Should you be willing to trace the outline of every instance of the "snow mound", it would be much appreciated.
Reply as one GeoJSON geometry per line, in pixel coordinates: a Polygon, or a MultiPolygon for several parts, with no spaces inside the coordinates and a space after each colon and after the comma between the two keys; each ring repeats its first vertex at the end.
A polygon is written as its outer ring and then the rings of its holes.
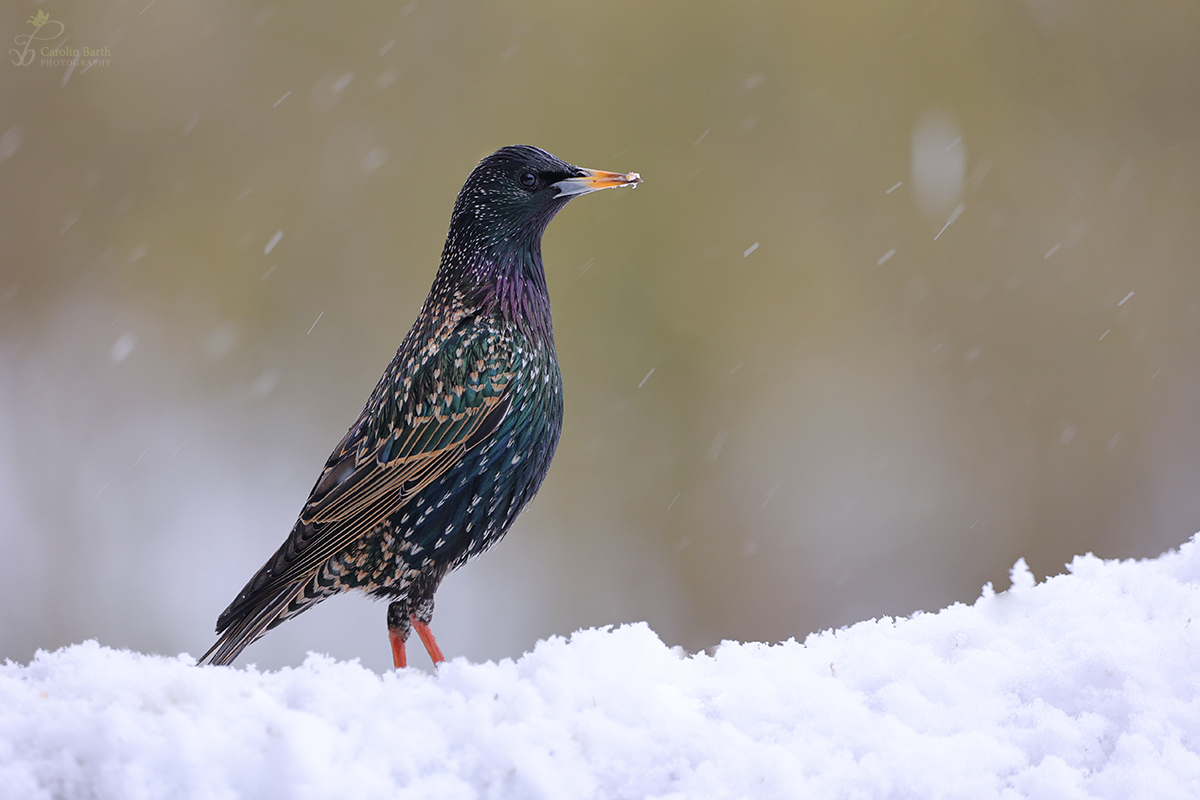
{"type": "Polygon", "coordinates": [[[987,585],[978,601],[904,619],[873,620],[775,645],[726,642],[711,655],[687,655],[665,646],[644,623],[546,640],[518,661],[478,664],[455,659],[433,675],[413,671],[378,675],[358,665],[311,654],[302,667],[275,672],[193,666],[192,657],[164,658],[108,649],[89,642],[0,667],[0,796],[7,798],[478,798],[916,797],[921,798],[1192,798],[1200,796],[1200,551],[1194,538],[1179,550],[1148,561],[1103,561],[1089,555],[1075,558],[1065,573],[1037,585],[1022,560],[1013,569],[1013,587],[998,595],[987,585]]]}

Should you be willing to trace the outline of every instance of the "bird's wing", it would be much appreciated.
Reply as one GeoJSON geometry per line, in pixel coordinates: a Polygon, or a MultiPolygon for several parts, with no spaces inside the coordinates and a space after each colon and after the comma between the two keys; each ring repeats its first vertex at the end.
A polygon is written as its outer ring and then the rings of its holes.
{"type": "Polygon", "coordinates": [[[287,540],[246,586],[217,622],[220,632],[285,587],[306,584],[330,559],[350,548],[354,541],[401,509],[411,498],[459,463],[467,451],[485,442],[508,413],[512,385],[511,340],[492,329],[467,325],[455,330],[409,379],[398,386],[385,386],[397,374],[390,369],[360,418],[334,450],[287,540]]]}
{"type": "Polygon", "coordinates": [[[301,514],[295,533],[313,532],[314,536],[292,542],[294,557],[276,580],[284,582],[311,574],[332,557],[348,548],[359,537],[400,509],[414,496],[457,464],[468,450],[487,439],[497,428],[507,412],[509,395],[505,383],[495,387],[497,394],[480,398],[478,403],[456,414],[415,418],[411,424],[398,429],[379,447],[362,458],[351,452],[327,469],[323,477],[333,475],[335,483],[321,494],[321,481],[301,514]]]}

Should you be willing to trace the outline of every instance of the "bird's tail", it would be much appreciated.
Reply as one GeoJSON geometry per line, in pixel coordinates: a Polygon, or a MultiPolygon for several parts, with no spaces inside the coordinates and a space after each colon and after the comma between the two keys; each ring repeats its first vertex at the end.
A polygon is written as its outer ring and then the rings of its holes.
{"type": "Polygon", "coordinates": [[[198,660],[196,664],[229,665],[247,647],[288,616],[293,603],[303,590],[303,584],[291,584],[282,587],[266,600],[251,607],[239,618],[218,629],[220,636],[216,643],[198,660]]]}

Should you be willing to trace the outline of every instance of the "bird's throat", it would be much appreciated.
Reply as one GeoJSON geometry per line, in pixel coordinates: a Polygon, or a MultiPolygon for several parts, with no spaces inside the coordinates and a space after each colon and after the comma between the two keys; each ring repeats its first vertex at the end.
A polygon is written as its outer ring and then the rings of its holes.
{"type": "Polygon", "coordinates": [[[508,325],[522,329],[529,335],[535,337],[548,337],[552,335],[552,324],[549,298],[539,258],[535,274],[529,274],[524,270],[504,270],[499,272],[484,303],[486,314],[500,317],[508,325]]]}

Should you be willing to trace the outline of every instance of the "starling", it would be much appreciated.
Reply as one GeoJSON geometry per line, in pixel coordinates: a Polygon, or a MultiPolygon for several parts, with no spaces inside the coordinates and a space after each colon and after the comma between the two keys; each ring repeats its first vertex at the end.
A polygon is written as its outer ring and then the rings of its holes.
{"type": "Polygon", "coordinates": [[[430,629],[436,589],[447,573],[499,541],[542,484],[560,436],[563,408],[561,377],[554,347],[550,307],[541,254],[541,236],[552,218],[573,197],[606,188],[637,185],[641,176],[577,168],[534,146],[505,146],[478,163],[457,196],[437,275],[419,314],[359,416],[328,459],[288,538],[217,619],[218,640],[199,661],[225,666],[269,630],[332,595],[354,588],[389,601],[387,623],[395,667],[406,667],[405,642],[414,627],[435,664],[445,660],[430,629]]]}

